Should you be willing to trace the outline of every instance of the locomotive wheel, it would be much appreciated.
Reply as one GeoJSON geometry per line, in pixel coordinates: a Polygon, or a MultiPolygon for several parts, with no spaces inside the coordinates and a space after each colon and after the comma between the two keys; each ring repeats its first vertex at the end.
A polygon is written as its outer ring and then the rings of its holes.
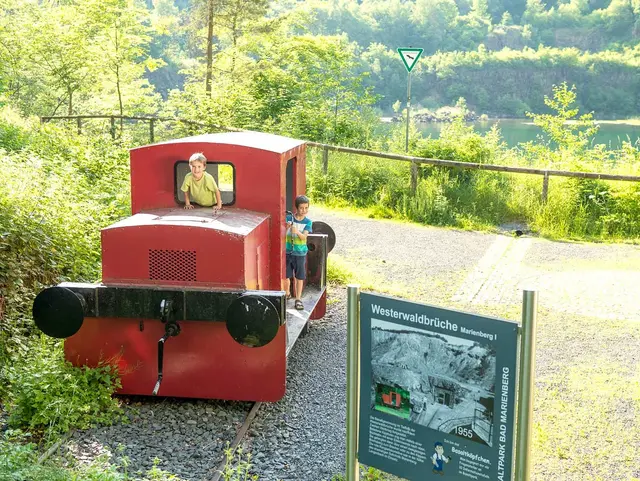
{"type": "Polygon", "coordinates": [[[331,227],[327,224],[321,221],[313,221],[312,226],[312,232],[318,234],[327,234],[327,245],[328,253],[332,251],[335,245],[336,241],[336,237],[335,233],[331,227]]]}
{"type": "Polygon", "coordinates": [[[46,289],[40,292],[36,297],[33,304],[32,312],[35,323],[40,330],[51,337],[60,338],[66,338],[72,336],[79,330],[83,323],[84,317],[84,311],[83,300],[72,291],[64,287],[55,286],[46,289]]]}
{"type": "Polygon", "coordinates": [[[280,324],[280,317],[278,311],[271,301],[264,297],[257,295],[248,294],[239,297],[232,302],[227,309],[227,318],[226,325],[228,331],[235,341],[247,347],[260,347],[266,345],[274,339],[278,332],[280,324]]]}

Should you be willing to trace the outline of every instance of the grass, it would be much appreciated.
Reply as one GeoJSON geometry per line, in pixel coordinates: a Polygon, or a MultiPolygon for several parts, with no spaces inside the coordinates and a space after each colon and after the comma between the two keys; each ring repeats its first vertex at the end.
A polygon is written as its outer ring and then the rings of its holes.
{"type": "Polygon", "coordinates": [[[361,264],[355,265],[339,255],[333,253],[328,257],[327,274],[327,278],[330,283],[342,285],[353,284],[358,284],[362,290],[369,291],[375,291],[400,297],[406,297],[409,287],[401,283],[389,283],[382,285],[380,282],[380,278],[369,269],[361,264]]]}
{"type": "MultiPolygon", "coordinates": [[[[549,238],[618,241],[640,241],[640,186],[634,182],[612,181],[551,177],[546,201],[541,201],[542,179],[539,175],[513,174],[430,166],[418,166],[415,188],[411,188],[411,168],[409,163],[358,155],[331,152],[326,174],[320,149],[310,148],[307,153],[308,192],[315,202],[322,202],[329,206],[361,210],[369,217],[406,219],[425,224],[477,230],[490,230],[509,222],[525,223],[534,232],[549,238]]],[[[417,133],[411,140],[409,153],[414,156],[486,164],[508,165],[542,169],[613,173],[624,175],[639,175],[640,151],[628,143],[617,150],[604,150],[601,145],[589,149],[589,136],[566,121],[569,110],[559,109],[556,116],[533,116],[559,148],[555,149],[543,142],[528,142],[515,149],[506,148],[497,129],[483,135],[476,132],[459,119],[445,126],[439,139],[422,139],[417,133]]],[[[378,139],[370,148],[374,150],[404,153],[399,128],[394,128],[387,139],[378,139]]],[[[554,90],[559,103],[568,108],[576,98],[565,87],[554,90]]]]}
{"type": "Polygon", "coordinates": [[[537,479],[596,480],[630,480],[637,476],[640,463],[640,358],[634,355],[640,342],[640,324],[623,321],[614,322],[593,318],[581,318],[579,323],[571,321],[570,317],[545,311],[539,326],[538,361],[536,384],[533,445],[534,469],[537,479]]]}
{"type": "Polygon", "coordinates": [[[145,473],[129,473],[127,469],[129,461],[122,453],[114,459],[108,455],[102,455],[89,463],[79,463],[69,457],[64,460],[57,459],[47,460],[41,460],[34,444],[26,442],[29,437],[11,430],[0,438],[0,480],[21,481],[181,481],[182,479],[159,468],[160,460],[156,458],[153,467],[145,473]]]}
{"type": "MultiPolygon", "coordinates": [[[[89,462],[78,462],[70,456],[60,459],[42,460],[35,444],[27,442],[29,436],[17,431],[9,431],[0,437],[0,480],[15,481],[184,481],[182,478],[160,468],[161,460],[155,457],[152,468],[144,472],[131,473],[129,468],[130,460],[124,451],[124,447],[120,446],[115,453],[105,453],[89,462]]],[[[225,451],[227,463],[221,472],[221,481],[256,481],[259,477],[250,474],[250,455],[246,455],[240,448],[234,453],[228,445],[225,451]]]]}
{"type": "Polygon", "coordinates": [[[536,400],[536,418],[533,448],[534,470],[540,479],[551,479],[561,473],[562,479],[583,479],[587,472],[592,480],[631,479],[637,474],[639,418],[637,414],[640,409],[640,375],[637,371],[637,366],[631,367],[611,362],[607,357],[590,360],[594,365],[574,365],[566,368],[565,372],[539,379],[536,400]]]}

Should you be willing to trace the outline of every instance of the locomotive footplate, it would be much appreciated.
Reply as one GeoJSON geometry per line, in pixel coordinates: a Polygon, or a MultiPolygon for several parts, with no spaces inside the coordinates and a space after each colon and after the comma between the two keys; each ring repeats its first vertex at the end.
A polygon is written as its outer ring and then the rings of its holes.
{"type": "Polygon", "coordinates": [[[289,301],[286,309],[287,321],[287,343],[286,354],[288,356],[293,346],[299,337],[304,335],[308,328],[309,319],[314,317],[312,315],[316,307],[323,299],[325,294],[325,290],[312,285],[306,287],[303,292],[302,301],[304,306],[304,310],[298,310],[294,308],[293,299],[289,301]]]}

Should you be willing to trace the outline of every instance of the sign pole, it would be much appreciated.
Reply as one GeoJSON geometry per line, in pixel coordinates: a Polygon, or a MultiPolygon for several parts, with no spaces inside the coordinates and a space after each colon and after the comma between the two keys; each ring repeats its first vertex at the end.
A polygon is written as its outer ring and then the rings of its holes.
{"type": "MultiPolygon", "coordinates": [[[[407,89],[407,114],[406,125],[405,148],[405,152],[409,153],[409,137],[410,121],[411,99],[411,72],[424,50],[420,48],[410,48],[398,48],[398,52],[408,72],[407,89]]],[[[411,189],[414,194],[416,192],[417,184],[417,164],[412,161],[411,164],[411,189]]]]}
{"type": "Polygon", "coordinates": [[[354,283],[347,286],[347,407],[346,426],[347,436],[346,445],[347,449],[346,456],[346,481],[359,481],[359,466],[357,454],[358,446],[358,409],[359,405],[360,357],[360,287],[354,283]]]}
{"type": "Polygon", "coordinates": [[[523,295],[522,327],[520,361],[520,379],[518,390],[517,430],[516,443],[516,481],[530,481],[530,460],[529,451],[531,435],[531,422],[533,415],[534,376],[535,360],[535,332],[537,312],[537,292],[525,290],[523,295]]]}
{"type": "Polygon", "coordinates": [[[405,152],[408,152],[409,142],[409,130],[410,120],[411,98],[411,73],[409,70],[408,74],[407,101],[407,110],[406,131],[405,148],[405,152]]]}

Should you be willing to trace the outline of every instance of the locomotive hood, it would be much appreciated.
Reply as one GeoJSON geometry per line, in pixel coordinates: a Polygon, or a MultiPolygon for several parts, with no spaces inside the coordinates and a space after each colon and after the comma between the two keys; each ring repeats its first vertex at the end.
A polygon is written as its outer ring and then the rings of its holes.
{"type": "MultiPolygon", "coordinates": [[[[267,214],[242,209],[226,208],[214,213],[210,207],[203,207],[190,210],[179,208],[172,208],[158,209],[139,213],[111,225],[103,230],[149,226],[168,226],[211,229],[241,236],[246,236],[269,217],[267,214]]],[[[185,245],[189,244],[189,240],[185,238],[185,245]]]]}
{"type": "Polygon", "coordinates": [[[214,214],[213,209],[204,207],[191,210],[168,208],[143,211],[120,221],[102,230],[102,254],[103,282],[134,285],[146,284],[195,286],[237,289],[258,289],[268,285],[269,231],[271,220],[269,215],[242,209],[226,208],[214,214]]]}

